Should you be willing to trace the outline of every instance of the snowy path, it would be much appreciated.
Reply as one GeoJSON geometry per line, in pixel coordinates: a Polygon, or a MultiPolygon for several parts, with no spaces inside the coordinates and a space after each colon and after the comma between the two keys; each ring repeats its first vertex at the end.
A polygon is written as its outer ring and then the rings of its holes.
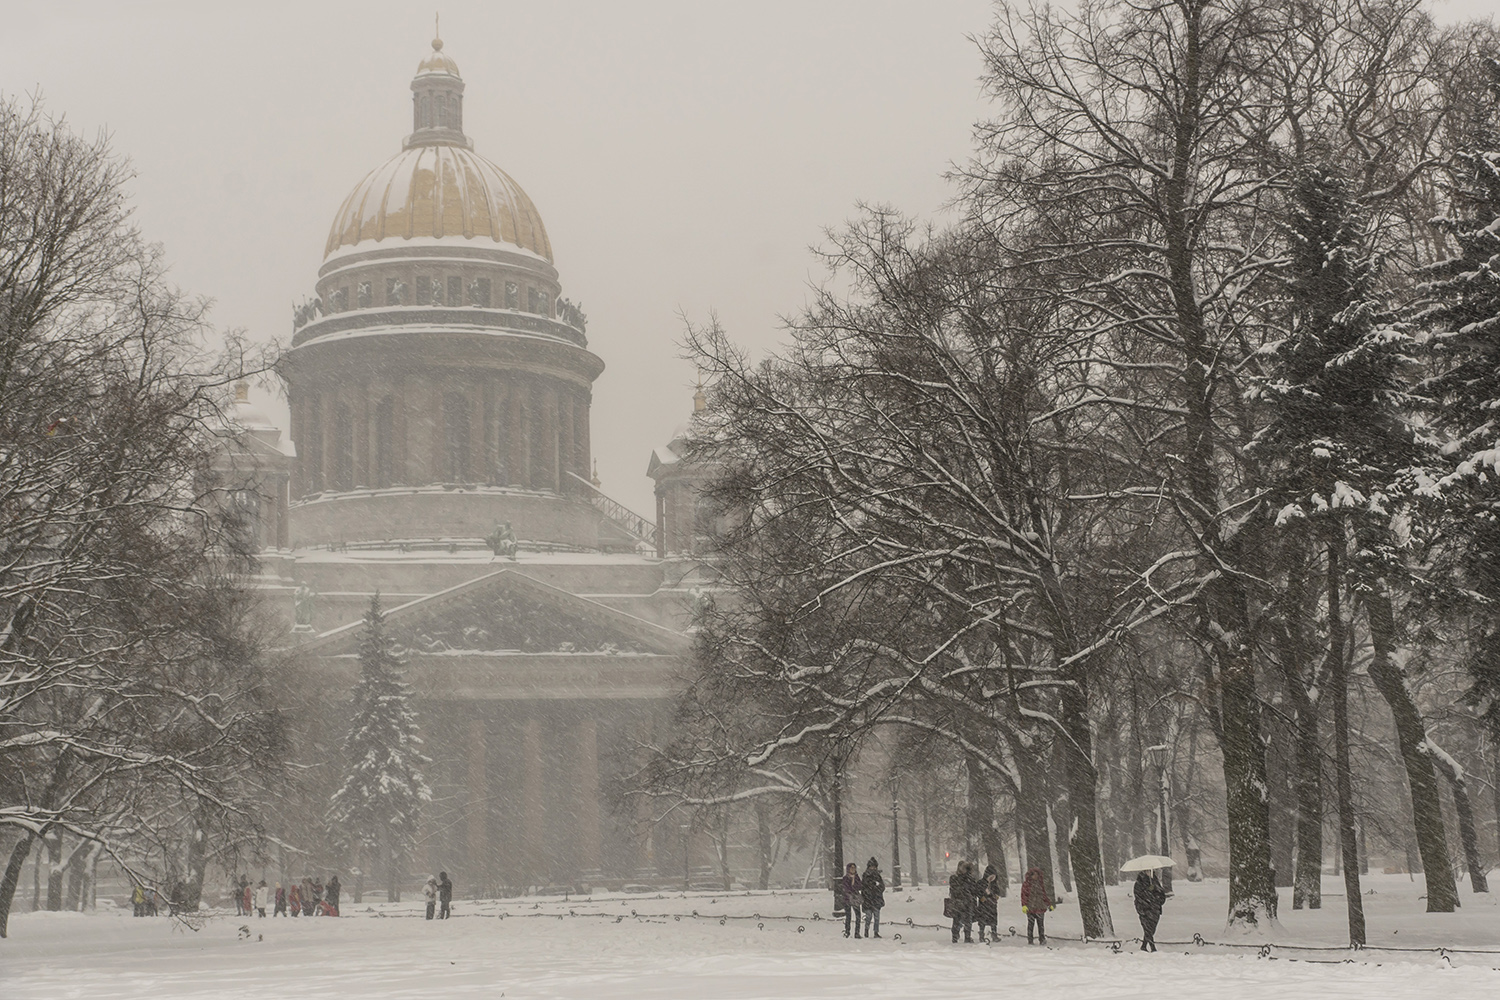
{"type": "MultiPolygon", "coordinates": [[[[78,997],[252,997],[281,996],[587,998],[594,1000],[661,998],[987,998],[1010,995],[1121,998],[1424,998],[1493,997],[1500,989],[1500,955],[1455,955],[1456,969],[1436,953],[1369,953],[1348,964],[1348,952],[1300,953],[1179,946],[1152,956],[1060,940],[1078,930],[1066,904],[1053,914],[1055,947],[1041,950],[1011,937],[994,946],[948,944],[946,931],[905,927],[906,917],[933,924],[941,906],[941,888],[891,893],[883,941],[846,941],[831,921],[752,919],[751,913],[804,916],[829,899],[824,893],[797,893],[460,902],[454,921],[427,923],[412,905],[365,908],[338,920],[211,918],[195,933],[163,920],[136,920],[122,913],[17,915],[8,941],[0,942],[0,994],[9,1000],[78,997]],[[699,914],[743,915],[746,919],[693,918],[699,914]]],[[[1453,945],[1500,950],[1500,905],[1467,895],[1461,915],[1422,915],[1418,887],[1401,878],[1377,879],[1369,905],[1373,935],[1418,946],[1453,945]]],[[[1222,885],[1180,886],[1161,928],[1162,938],[1222,937],[1222,885]]],[[[1336,944],[1341,934],[1342,899],[1318,913],[1288,913],[1272,941],[1336,944]]],[[[1121,932],[1134,927],[1123,892],[1111,900],[1121,932]]]]}

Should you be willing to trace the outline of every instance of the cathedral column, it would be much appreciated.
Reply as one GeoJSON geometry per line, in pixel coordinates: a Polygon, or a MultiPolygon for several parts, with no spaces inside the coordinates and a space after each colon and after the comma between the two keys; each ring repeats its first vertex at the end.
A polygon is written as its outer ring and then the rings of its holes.
{"type": "Polygon", "coordinates": [[[467,788],[468,806],[466,813],[467,854],[470,871],[471,884],[487,888],[492,884],[488,833],[489,789],[487,766],[487,732],[484,716],[476,713],[469,721],[468,734],[467,788]]]}
{"type": "Polygon", "coordinates": [[[559,469],[559,444],[557,427],[558,409],[558,395],[555,388],[549,386],[542,391],[540,400],[542,412],[541,429],[542,436],[543,486],[559,492],[561,487],[559,469]]]}
{"type": "Polygon", "coordinates": [[[597,720],[590,714],[581,719],[575,731],[575,758],[573,770],[575,777],[576,807],[574,813],[577,826],[577,865],[580,871],[598,871],[602,866],[601,849],[597,720]]]}
{"type": "Polygon", "coordinates": [[[529,884],[542,884],[550,874],[543,870],[545,865],[545,812],[542,727],[539,719],[532,714],[523,725],[523,751],[522,814],[523,868],[529,884]]]}
{"type": "Polygon", "coordinates": [[[560,418],[560,426],[558,434],[559,446],[559,492],[569,494],[576,493],[577,484],[567,473],[577,473],[573,451],[574,437],[573,407],[569,392],[565,390],[559,393],[558,407],[560,418]]]}
{"type": "Polygon", "coordinates": [[[357,388],[357,396],[351,409],[351,419],[353,426],[351,486],[356,487],[373,485],[373,478],[371,474],[370,443],[373,437],[371,433],[372,409],[370,404],[371,388],[368,382],[363,382],[357,388]]]}
{"type": "Polygon", "coordinates": [[[589,433],[589,405],[587,399],[587,390],[583,390],[574,402],[575,451],[578,474],[586,479],[591,479],[592,473],[589,433]]]}
{"type": "Polygon", "coordinates": [[[486,396],[487,390],[483,382],[472,382],[465,385],[464,392],[469,405],[469,424],[467,464],[468,468],[467,482],[485,485],[488,481],[488,437],[486,396]]]}
{"type": "Polygon", "coordinates": [[[519,382],[512,380],[508,386],[508,408],[509,416],[507,434],[509,455],[507,475],[509,485],[525,487],[529,485],[529,467],[526,444],[526,418],[524,396],[524,388],[519,382]]]}

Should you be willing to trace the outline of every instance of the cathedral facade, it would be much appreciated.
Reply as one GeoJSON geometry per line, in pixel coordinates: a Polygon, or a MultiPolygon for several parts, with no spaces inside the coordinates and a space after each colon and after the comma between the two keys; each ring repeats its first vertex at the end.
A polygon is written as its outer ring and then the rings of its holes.
{"type": "Polygon", "coordinates": [[[608,499],[591,476],[591,389],[605,365],[589,348],[585,315],[565,298],[542,217],[516,181],[478,152],[464,128],[464,80],[437,39],[411,82],[412,129],[393,156],[359,181],[334,215],[312,299],[297,311],[293,342],[279,364],[291,407],[290,443],[241,398],[237,421],[257,448],[263,495],[256,505],[268,594],[286,607],[293,661],[333,705],[355,684],[360,621],[377,592],[406,658],[434,790],[409,878],[442,868],[453,873],[461,894],[658,882],[683,871],[688,838],[675,821],[655,823],[648,807],[620,794],[643,746],[662,733],[690,646],[686,628],[695,579],[690,534],[663,517],[682,505],[678,471],[652,457],[662,500],[655,525],[608,499]]]}

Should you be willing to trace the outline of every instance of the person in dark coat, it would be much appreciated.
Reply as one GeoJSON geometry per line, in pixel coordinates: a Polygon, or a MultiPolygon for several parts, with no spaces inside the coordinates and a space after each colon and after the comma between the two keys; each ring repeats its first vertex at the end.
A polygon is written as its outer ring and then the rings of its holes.
{"type": "Polygon", "coordinates": [[[341,887],[337,874],[333,874],[326,885],[326,898],[330,911],[330,915],[339,916],[339,910],[341,887]]]}
{"type": "Polygon", "coordinates": [[[861,936],[861,913],[863,884],[855,863],[851,862],[846,867],[846,872],[841,881],[841,889],[845,912],[845,923],[844,936],[849,938],[852,920],[853,937],[858,940],[861,936]]]}
{"type": "Polygon", "coordinates": [[[287,896],[286,891],[279,881],[276,885],[274,895],[274,907],[272,915],[273,919],[276,915],[287,916],[287,896]]]}
{"type": "Polygon", "coordinates": [[[985,930],[987,926],[990,931],[989,940],[992,944],[997,940],[998,904],[999,889],[997,869],[992,864],[987,866],[977,888],[976,895],[976,922],[978,926],[980,943],[985,943],[986,939],[985,930]]]}
{"type": "Polygon", "coordinates": [[[439,874],[438,888],[440,908],[438,919],[448,919],[451,915],[450,911],[453,889],[453,885],[446,872],[442,870],[439,874]]]}
{"type": "Polygon", "coordinates": [[[1142,871],[1137,876],[1133,890],[1134,904],[1141,923],[1143,934],[1141,950],[1153,952],[1157,951],[1154,934],[1159,922],[1167,895],[1155,874],[1142,871]]]}
{"type": "Polygon", "coordinates": [[[1023,912],[1027,917],[1027,931],[1028,945],[1033,943],[1033,930],[1042,945],[1046,945],[1045,924],[1045,914],[1056,905],[1047,893],[1043,876],[1040,868],[1032,867],[1027,872],[1021,890],[1021,900],[1023,912]]]}
{"type": "Polygon", "coordinates": [[[960,861],[954,873],[949,880],[949,897],[952,920],[952,942],[958,944],[960,927],[962,926],[965,943],[973,943],[972,931],[977,885],[972,873],[972,865],[966,861],[960,861]]]}
{"type": "Polygon", "coordinates": [[[310,876],[305,876],[300,885],[300,896],[302,907],[303,916],[313,916],[315,911],[316,899],[312,880],[310,876]]]}
{"type": "Polygon", "coordinates": [[[880,913],[884,905],[885,882],[876,858],[870,857],[862,877],[861,895],[865,922],[865,936],[879,938],[880,913]]]}

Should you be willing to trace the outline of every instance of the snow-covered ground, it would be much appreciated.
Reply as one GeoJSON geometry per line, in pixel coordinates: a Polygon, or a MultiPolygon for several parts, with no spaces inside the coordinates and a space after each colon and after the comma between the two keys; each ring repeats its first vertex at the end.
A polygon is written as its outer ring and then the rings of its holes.
{"type": "MultiPolygon", "coordinates": [[[[1402,876],[1371,876],[1365,898],[1372,945],[1430,949],[1405,952],[1373,950],[1353,956],[1336,948],[1345,934],[1341,882],[1328,878],[1325,910],[1283,913],[1280,927],[1269,934],[1270,954],[1224,932],[1224,884],[1179,884],[1162,920],[1159,940],[1181,942],[1154,955],[1079,941],[1080,923],[1070,901],[1049,915],[1052,947],[1027,947],[1016,898],[1002,900],[1001,944],[953,946],[939,924],[944,890],[933,886],[889,892],[882,940],[849,941],[827,916],[830,894],[805,892],[540,898],[458,903],[451,922],[425,922],[416,903],[346,907],[343,918],[251,919],[213,914],[195,931],[165,918],[135,920],[128,911],[91,914],[19,914],[12,918],[10,940],[0,941],[0,996],[7,998],[354,996],[369,1000],[400,997],[617,998],[988,998],[1000,997],[1301,998],[1489,998],[1500,988],[1500,900],[1466,894],[1460,914],[1430,916],[1422,912],[1421,885],[1402,876]],[[1195,933],[1210,942],[1234,941],[1247,947],[1192,943],[1195,933]],[[1328,952],[1292,950],[1291,944],[1331,946],[1328,952]],[[1487,951],[1438,953],[1438,947],[1487,951]]],[[[1117,926],[1123,937],[1138,932],[1125,888],[1110,893],[1117,926]]]]}

